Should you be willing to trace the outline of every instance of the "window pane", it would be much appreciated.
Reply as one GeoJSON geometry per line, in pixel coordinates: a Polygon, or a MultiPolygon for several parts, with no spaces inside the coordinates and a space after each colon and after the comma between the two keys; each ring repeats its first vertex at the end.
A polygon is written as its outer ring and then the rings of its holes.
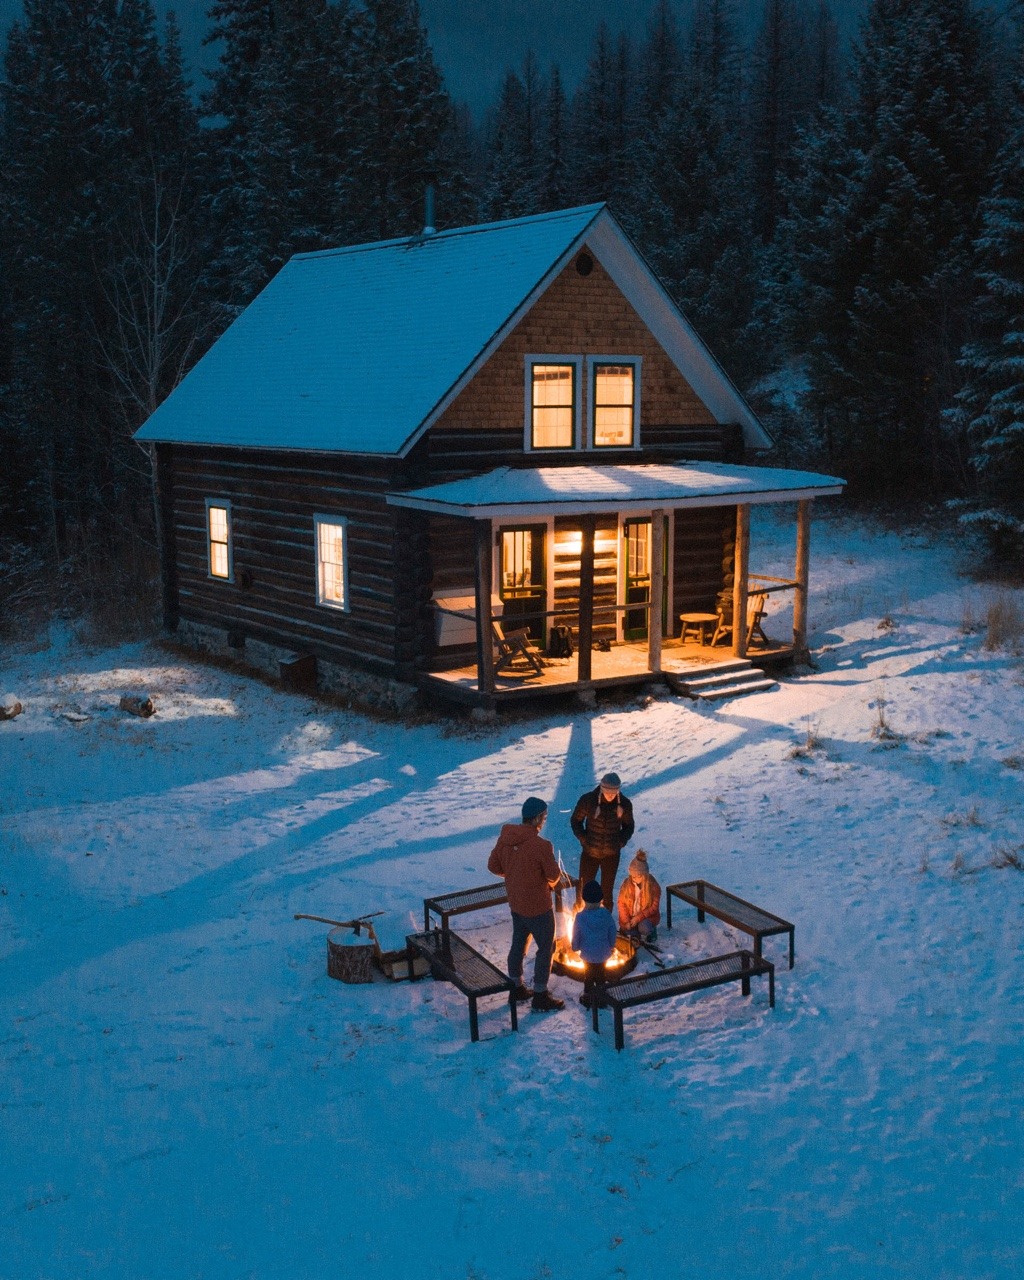
{"type": "Polygon", "coordinates": [[[533,441],[533,447],[538,448],[573,448],[573,418],[571,409],[552,408],[535,410],[533,441]]]}
{"type": "Polygon", "coordinates": [[[569,365],[564,366],[548,365],[533,365],[533,405],[548,405],[571,406],[573,395],[573,367],[569,365]]]}
{"type": "Polygon", "coordinates": [[[632,441],[632,406],[625,408],[598,407],[595,411],[595,444],[599,446],[617,445],[630,445],[632,441]]]}
{"type": "Polygon", "coordinates": [[[225,578],[229,577],[228,560],[228,549],[225,542],[211,542],[210,549],[210,571],[212,576],[225,578]]]}
{"type": "Polygon", "coordinates": [[[212,542],[226,543],[228,539],[227,514],[226,508],[211,505],[208,509],[209,527],[210,538],[212,542]]]}
{"type": "Polygon", "coordinates": [[[344,575],[345,525],[319,522],[317,537],[318,580],[321,603],[346,604],[344,575]]]}
{"type": "Polygon", "coordinates": [[[604,365],[597,368],[595,379],[595,404],[600,405],[633,405],[633,366],[616,366],[604,365]]]}

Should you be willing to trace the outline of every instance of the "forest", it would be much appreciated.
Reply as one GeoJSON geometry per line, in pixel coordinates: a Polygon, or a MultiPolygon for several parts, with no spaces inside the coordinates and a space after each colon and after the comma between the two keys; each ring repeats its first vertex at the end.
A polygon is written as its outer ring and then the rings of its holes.
{"type": "Polygon", "coordinates": [[[0,88],[0,626],[57,608],[121,630],[151,625],[156,561],[149,460],[131,434],[292,253],[419,232],[427,184],[436,185],[438,227],[502,219],[604,199],[774,435],[773,463],[812,466],[847,478],[852,501],[902,513],[928,506],[950,511],[995,559],[1020,561],[1024,536],[1024,7],[997,14],[973,0],[872,0],[851,48],[841,42],[829,0],[764,0],[753,38],[744,35],[732,0],[663,1],[646,28],[616,37],[598,30],[581,84],[567,92],[558,68],[534,53],[506,73],[500,93],[480,120],[447,93],[414,0],[213,0],[208,11],[219,61],[203,85],[193,85],[173,16],[159,26],[150,0],[24,0],[23,16],[7,34],[0,88]]]}

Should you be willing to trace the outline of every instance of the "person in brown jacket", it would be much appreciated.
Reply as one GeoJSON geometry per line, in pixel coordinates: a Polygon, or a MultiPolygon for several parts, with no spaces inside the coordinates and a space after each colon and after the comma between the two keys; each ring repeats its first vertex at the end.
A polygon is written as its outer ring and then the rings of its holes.
{"type": "Polygon", "coordinates": [[[536,797],[529,797],[522,806],[522,824],[505,824],[488,860],[488,871],[505,879],[513,927],[506,971],[517,986],[513,994],[517,1002],[532,1000],[533,1011],[549,1012],[564,1009],[564,1002],[547,991],[553,949],[555,925],[551,891],[563,880],[556,861],[552,843],[539,835],[547,816],[547,803],[536,797]],[[523,962],[531,935],[536,943],[533,990],[523,984],[523,962]]]}
{"type": "Polygon", "coordinates": [[[646,850],[640,849],[629,864],[627,876],[620,889],[618,897],[618,916],[620,933],[637,935],[641,941],[654,942],[657,936],[657,928],[661,918],[660,908],[661,886],[650,872],[646,850]]]}

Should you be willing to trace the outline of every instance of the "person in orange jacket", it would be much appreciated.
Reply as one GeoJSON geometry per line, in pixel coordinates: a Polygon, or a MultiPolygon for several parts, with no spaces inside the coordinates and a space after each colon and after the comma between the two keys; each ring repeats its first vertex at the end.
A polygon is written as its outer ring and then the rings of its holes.
{"type": "Polygon", "coordinates": [[[564,1009],[564,1002],[547,991],[553,950],[555,925],[551,890],[566,882],[556,863],[552,843],[539,835],[547,816],[547,803],[536,797],[530,797],[522,804],[522,824],[505,824],[488,860],[488,871],[505,879],[513,929],[507,965],[508,976],[517,984],[513,995],[517,1002],[531,1001],[535,1012],[552,1012],[564,1009]],[[523,962],[531,935],[536,943],[533,990],[523,984],[523,962]]]}
{"type": "Polygon", "coordinates": [[[652,942],[657,938],[657,927],[661,918],[660,908],[661,886],[650,872],[646,851],[640,849],[629,864],[627,875],[620,888],[618,896],[618,915],[620,932],[637,936],[641,941],[652,942]]]}

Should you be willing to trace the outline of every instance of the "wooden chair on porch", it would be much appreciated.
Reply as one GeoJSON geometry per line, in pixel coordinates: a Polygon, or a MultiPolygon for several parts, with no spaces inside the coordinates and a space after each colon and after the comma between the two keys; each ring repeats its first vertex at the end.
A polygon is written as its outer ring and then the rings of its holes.
{"type": "MultiPolygon", "coordinates": [[[[764,645],[769,644],[768,638],[763,629],[761,622],[766,612],[767,591],[755,591],[748,594],[747,609],[747,630],[746,643],[748,648],[753,642],[756,635],[764,645]]],[[[718,644],[720,639],[731,637],[733,632],[733,595],[731,591],[724,591],[719,593],[716,604],[717,622],[711,642],[712,646],[718,644]]]]}
{"type": "Polygon", "coordinates": [[[542,673],[544,665],[539,651],[532,641],[527,628],[506,630],[500,621],[495,619],[491,622],[497,654],[495,665],[496,674],[507,668],[512,669],[517,662],[525,662],[538,675],[542,673]]]}

